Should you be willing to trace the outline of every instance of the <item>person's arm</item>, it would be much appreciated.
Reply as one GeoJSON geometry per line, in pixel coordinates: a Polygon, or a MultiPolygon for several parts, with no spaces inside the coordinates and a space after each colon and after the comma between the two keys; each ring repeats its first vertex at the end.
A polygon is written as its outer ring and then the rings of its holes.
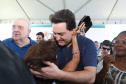
{"type": "Polygon", "coordinates": [[[80,71],[69,72],[58,69],[58,68],[54,63],[50,63],[49,61],[44,63],[48,65],[48,67],[41,68],[41,72],[38,72],[31,69],[32,74],[45,79],[55,79],[63,81],[67,81],[77,83],[94,83],[95,79],[96,71],[96,67],[93,67],[89,66],[84,68],[84,70],[80,71]]]}
{"type": "Polygon", "coordinates": [[[80,61],[80,53],[79,48],[77,42],[76,37],[72,36],[72,41],[74,41],[73,44],[73,54],[74,52],[72,60],[69,62],[67,64],[62,70],[67,71],[75,71],[80,61]]]}
{"type": "Polygon", "coordinates": [[[96,76],[95,84],[102,84],[103,79],[106,74],[106,73],[108,70],[112,62],[113,64],[114,60],[113,56],[108,54],[109,55],[105,55],[103,58],[103,68],[102,69],[96,76]]]}
{"type": "Polygon", "coordinates": [[[85,69],[81,71],[70,72],[66,72],[62,71],[58,74],[56,75],[60,76],[56,79],[63,81],[69,81],[75,83],[94,83],[95,79],[95,74],[96,76],[95,72],[96,74],[96,67],[91,67],[87,66],[89,67],[85,67],[85,69]]]}
{"type": "Polygon", "coordinates": [[[67,65],[61,70],[68,71],[75,71],[80,61],[80,51],[78,45],[77,38],[75,37],[79,34],[77,33],[81,33],[80,32],[81,27],[85,26],[83,25],[84,26],[80,25],[80,27],[75,27],[77,28],[73,29],[72,42],[73,47],[72,51],[73,57],[71,61],[67,63],[67,65]]]}
{"type": "MultiPolygon", "coordinates": [[[[33,71],[35,70],[30,69],[33,75],[34,75],[41,78],[48,79],[55,79],[63,81],[68,81],[78,83],[94,83],[96,74],[96,67],[94,66],[86,66],[85,65],[84,70],[80,71],[68,71],[70,72],[61,70],[53,63],[51,63],[46,61],[45,64],[49,66],[47,67],[45,67],[41,68],[41,72],[33,71]]],[[[85,54],[88,55],[87,57],[91,55],[95,57],[96,56],[91,54],[96,54],[92,52],[93,53],[85,54]]],[[[93,60],[89,59],[88,58],[89,62],[91,61],[93,60]]],[[[90,49],[90,48],[88,49],[89,51],[90,49]]],[[[96,48],[91,48],[93,49],[94,49],[96,48]]],[[[92,47],[91,45],[90,47],[92,47]]],[[[93,51],[95,52],[95,50],[93,51]]],[[[89,64],[91,63],[87,63],[89,64]]]]}

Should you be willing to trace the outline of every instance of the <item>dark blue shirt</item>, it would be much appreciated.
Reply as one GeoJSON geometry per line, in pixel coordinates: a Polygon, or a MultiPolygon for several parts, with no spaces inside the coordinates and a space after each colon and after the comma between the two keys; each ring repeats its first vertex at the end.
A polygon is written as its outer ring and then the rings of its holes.
{"type": "MultiPolygon", "coordinates": [[[[80,52],[80,62],[77,68],[77,71],[84,70],[84,67],[89,66],[93,66],[97,67],[97,57],[96,48],[94,42],[88,38],[84,37],[85,36],[78,35],[77,39],[80,52]]],[[[59,46],[58,44],[57,52],[59,63],[59,67],[60,69],[64,68],[67,63],[72,59],[72,44],[70,47],[64,46],[59,46]]]]}
{"type": "Polygon", "coordinates": [[[22,47],[20,47],[16,44],[12,38],[9,38],[2,41],[10,48],[14,51],[18,53],[21,57],[22,58],[23,58],[29,48],[34,44],[36,44],[35,40],[34,42],[30,37],[28,37],[30,40],[30,44],[26,45],[22,47]]]}

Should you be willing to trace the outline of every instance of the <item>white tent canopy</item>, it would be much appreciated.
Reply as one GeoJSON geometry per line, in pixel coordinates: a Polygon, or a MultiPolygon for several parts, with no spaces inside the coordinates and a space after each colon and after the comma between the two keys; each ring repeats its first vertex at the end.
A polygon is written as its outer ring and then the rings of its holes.
{"type": "Polygon", "coordinates": [[[126,22],[126,10],[125,12],[126,4],[126,0],[0,0],[0,24],[5,23],[11,23],[14,19],[21,18],[27,19],[30,20],[31,23],[38,24],[50,24],[49,17],[50,14],[52,14],[57,11],[63,9],[70,9],[75,15],[77,22],[76,20],[77,24],[81,18],[85,15],[89,15],[91,17],[93,24],[125,24],[126,22]]]}

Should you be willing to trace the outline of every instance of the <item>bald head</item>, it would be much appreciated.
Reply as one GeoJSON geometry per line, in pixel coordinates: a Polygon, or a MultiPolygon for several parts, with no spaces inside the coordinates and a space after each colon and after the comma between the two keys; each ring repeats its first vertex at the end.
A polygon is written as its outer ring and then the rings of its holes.
{"type": "Polygon", "coordinates": [[[29,22],[27,20],[20,18],[18,20],[17,18],[14,22],[12,29],[12,37],[15,41],[19,40],[22,41],[26,40],[29,35],[31,31],[29,22]]]}
{"type": "Polygon", "coordinates": [[[14,24],[18,24],[23,25],[27,28],[29,29],[27,30],[31,30],[31,25],[28,20],[21,18],[19,18],[15,20],[14,23],[14,24]]]}

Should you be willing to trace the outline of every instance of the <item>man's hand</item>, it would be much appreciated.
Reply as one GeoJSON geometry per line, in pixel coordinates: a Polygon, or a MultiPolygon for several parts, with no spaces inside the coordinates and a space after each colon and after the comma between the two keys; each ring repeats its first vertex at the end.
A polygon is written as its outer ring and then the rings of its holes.
{"type": "Polygon", "coordinates": [[[30,69],[30,70],[34,76],[45,79],[57,79],[58,78],[57,75],[59,71],[62,71],[59,69],[58,68],[55,64],[48,61],[44,62],[44,63],[49,66],[41,68],[40,72],[36,71],[35,71],[32,69],[30,69]]]}

